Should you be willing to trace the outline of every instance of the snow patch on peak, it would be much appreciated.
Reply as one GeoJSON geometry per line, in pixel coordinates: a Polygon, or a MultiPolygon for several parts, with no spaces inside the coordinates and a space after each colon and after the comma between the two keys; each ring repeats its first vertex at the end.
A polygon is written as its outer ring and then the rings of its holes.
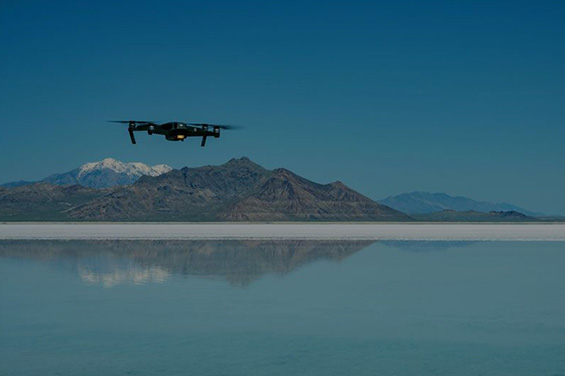
{"type": "Polygon", "coordinates": [[[111,170],[117,173],[124,174],[130,177],[138,178],[144,175],[153,176],[158,176],[173,169],[169,166],[164,164],[153,166],[149,166],[143,163],[138,162],[126,163],[119,161],[113,158],[107,158],[100,161],[86,163],[79,167],[78,178],[80,178],[95,171],[98,171],[106,169],[111,170]]]}
{"type": "Polygon", "coordinates": [[[165,164],[160,164],[152,167],[152,170],[156,172],[156,176],[166,173],[171,171],[172,169],[171,167],[165,164]]]}

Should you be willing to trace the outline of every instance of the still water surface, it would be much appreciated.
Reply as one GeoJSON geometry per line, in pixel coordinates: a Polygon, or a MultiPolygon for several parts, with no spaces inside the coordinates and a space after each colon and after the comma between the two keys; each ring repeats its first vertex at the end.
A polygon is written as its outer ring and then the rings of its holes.
{"type": "Polygon", "coordinates": [[[0,241],[0,375],[423,375],[565,375],[565,242],[465,242],[179,241],[0,241]]]}

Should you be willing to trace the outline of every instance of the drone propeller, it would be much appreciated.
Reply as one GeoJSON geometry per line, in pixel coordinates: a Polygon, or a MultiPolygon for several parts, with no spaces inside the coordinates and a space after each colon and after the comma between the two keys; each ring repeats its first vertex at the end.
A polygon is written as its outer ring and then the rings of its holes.
{"type": "Polygon", "coordinates": [[[243,128],[242,127],[237,125],[222,125],[203,123],[189,123],[187,124],[201,127],[210,127],[228,130],[239,129],[243,128]]]}
{"type": "Polygon", "coordinates": [[[127,124],[147,124],[156,123],[153,121],[144,121],[126,120],[109,120],[108,122],[118,123],[127,124]]]}

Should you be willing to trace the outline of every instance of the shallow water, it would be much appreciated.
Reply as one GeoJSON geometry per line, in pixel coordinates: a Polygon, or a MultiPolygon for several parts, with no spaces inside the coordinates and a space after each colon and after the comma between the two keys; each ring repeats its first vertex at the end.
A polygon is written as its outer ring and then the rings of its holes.
{"type": "Polygon", "coordinates": [[[326,242],[304,241],[0,241],[0,375],[373,375],[565,375],[565,242],[326,242]]]}

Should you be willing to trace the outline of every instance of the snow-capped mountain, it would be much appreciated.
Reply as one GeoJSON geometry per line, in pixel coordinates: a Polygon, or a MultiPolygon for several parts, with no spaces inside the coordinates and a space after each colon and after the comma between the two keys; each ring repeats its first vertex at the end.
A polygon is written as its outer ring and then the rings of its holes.
{"type": "Polygon", "coordinates": [[[125,174],[136,179],[144,175],[153,176],[158,176],[172,170],[170,166],[162,164],[161,165],[149,166],[139,162],[125,163],[111,158],[107,158],[101,161],[87,163],[79,167],[77,177],[80,179],[95,172],[108,169],[120,174],[125,174]]]}
{"type": "MultiPolygon", "coordinates": [[[[70,171],[63,173],[51,175],[40,181],[60,185],[73,185],[77,184],[82,186],[94,188],[106,188],[115,186],[132,184],[142,176],[146,175],[154,177],[172,171],[171,167],[163,164],[152,166],[137,162],[131,163],[125,163],[112,158],[107,158],[101,161],[86,163],[79,167],[70,171]]],[[[3,186],[14,186],[30,184],[34,182],[16,182],[3,184],[3,186]]]]}

